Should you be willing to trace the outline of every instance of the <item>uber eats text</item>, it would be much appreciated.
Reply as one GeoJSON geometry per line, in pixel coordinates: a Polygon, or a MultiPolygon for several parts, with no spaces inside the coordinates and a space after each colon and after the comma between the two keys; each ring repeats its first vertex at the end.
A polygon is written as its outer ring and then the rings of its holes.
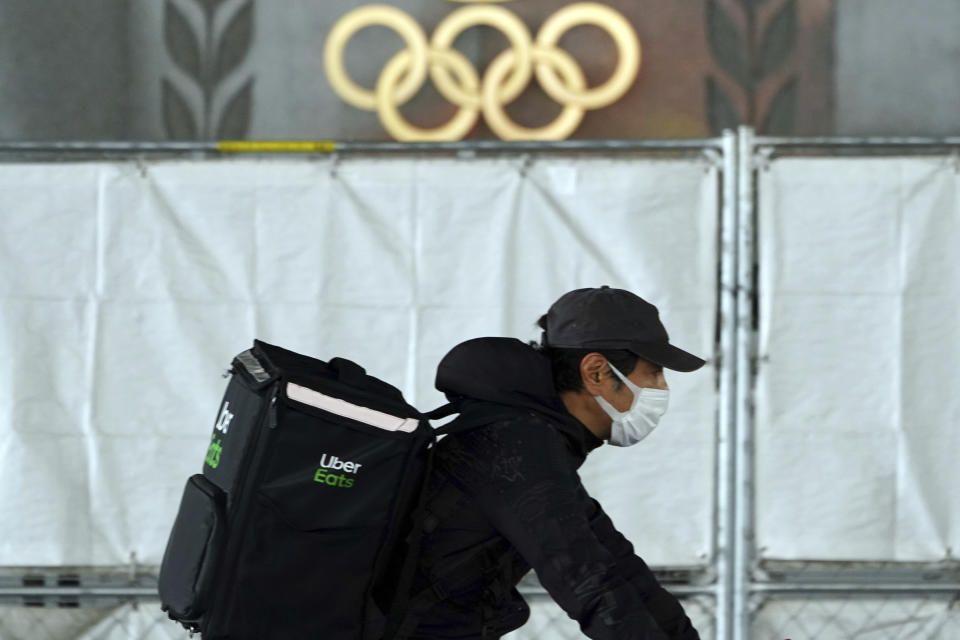
{"type": "Polygon", "coordinates": [[[220,458],[222,451],[221,439],[214,439],[209,446],[205,462],[212,468],[217,468],[219,464],[220,458]]]}
{"type": "Polygon", "coordinates": [[[334,473],[334,471],[342,471],[350,474],[357,475],[362,465],[359,463],[341,460],[336,456],[329,456],[326,454],[322,454],[320,466],[316,471],[313,481],[334,487],[349,488],[354,485],[355,478],[349,477],[343,473],[334,473]]]}

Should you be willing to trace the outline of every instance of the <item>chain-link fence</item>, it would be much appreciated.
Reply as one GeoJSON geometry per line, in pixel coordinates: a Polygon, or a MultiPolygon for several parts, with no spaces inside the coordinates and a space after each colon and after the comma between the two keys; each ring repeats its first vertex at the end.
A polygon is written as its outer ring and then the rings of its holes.
{"type": "MultiPolygon", "coordinates": [[[[546,594],[528,594],[524,596],[531,608],[531,616],[527,623],[520,629],[504,637],[504,640],[540,640],[547,638],[554,640],[580,639],[585,638],[577,622],[573,620],[546,594]]],[[[715,627],[715,605],[714,598],[707,596],[691,596],[678,598],[692,623],[699,633],[701,640],[716,640],[715,627]]]]}
{"type": "MultiPolygon", "coordinates": [[[[948,279],[931,267],[939,242],[955,242],[957,225],[935,226],[924,221],[958,220],[955,202],[958,139],[817,139],[757,137],[745,126],[738,134],[738,310],[737,441],[736,550],[733,572],[742,587],[735,590],[730,640],[960,639],[957,604],[960,593],[960,565],[952,555],[949,524],[930,537],[924,518],[949,523],[958,503],[947,496],[953,464],[933,452],[955,431],[949,410],[915,419],[913,405],[902,405],[890,431],[906,438],[885,449],[866,450],[881,430],[863,411],[880,407],[846,392],[857,385],[870,390],[887,383],[902,398],[911,395],[881,367],[877,379],[869,379],[862,363],[875,359],[883,348],[874,343],[856,344],[851,336],[868,332],[853,298],[878,294],[886,285],[874,287],[854,275],[856,265],[869,265],[870,273],[881,273],[887,263],[898,276],[888,299],[909,307],[904,291],[935,289],[948,279]],[[804,379],[813,379],[823,392],[813,419],[800,408],[804,379]],[[924,483],[895,465],[899,455],[933,479],[924,483]],[[890,244],[875,244],[886,223],[893,225],[890,244]],[[844,451],[843,437],[862,429],[864,436],[844,451]],[[914,448],[911,438],[938,443],[926,450],[914,448]],[[830,319],[819,325],[810,318],[827,309],[830,319]],[[805,212],[823,215],[824,225],[812,224],[805,212]],[[924,255],[907,269],[905,255],[924,255]],[[855,231],[858,207],[866,224],[855,231]],[[845,394],[826,393],[826,389],[844,388],[845,394]],[[842,370],[840,360],[852,364],[852,370],[842,370]]],[[[922,327],[949,307],[942,300],[912,314],[875,314],[894,318],[898,355],[912,354],[904,370],[927,369],[931,360],[917,354],[933,353],[941,347],[928,348],[915,336],[942,335],[922,327]]],[[[947,388],[912,372],[912,384],[934,397],[947,388]]]]}
{"type": "Polygon", "coordinates": [[[765,560],[757,563],[751,573],[754,580],[748,605],[751,639],[762,640],[769,638],[797,640],[809,639],[824,640],[834,639],[883,640],[889,639],[954,640],[960,637],[960,570],[956,563],[846,562],[765,560]]]}
{"type": "Polygon", "coordinates": [[[159,602],[144,600],[106,607],[67,607],[49,606],[35,607],[13,606],[0,606],[0,639],[7,640],[178,640],[189,638],[189,633],[171,620],[159,609],[159,602]]]}
{"type": "Polygon", "coordinates": [[[751,637],[757,640],[777,639],[804,640],[957,640],[960,636],[960,596],[931,595],[918,597],[905,593],[893,594],[819,594],[755,596],[752,603],[751,637]]]}

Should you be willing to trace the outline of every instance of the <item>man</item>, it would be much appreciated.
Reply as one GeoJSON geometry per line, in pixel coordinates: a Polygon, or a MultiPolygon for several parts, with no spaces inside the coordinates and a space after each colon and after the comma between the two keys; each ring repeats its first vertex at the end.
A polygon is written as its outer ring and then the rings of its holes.
{"type": "Polygon", "coordinates": [[[678,600],[661,587],[645,563],[584,488],[577,473],[587,454],[605,441],[617,446],[635,445],[652,431],[667,405],[668,387],[662,370],[693,371],[705,361],[670,344],[655,307],[629,291],[605,287],[573,290],[559,298],[539,321],[543,333],[540,345],[507,338],[479,338],[456,345],[440,362],[435,386],[460,408],[459,422],[481,426],[442,438],[436,447],[434,469],[428,489],[420,563],[404,632],[412,639],[495,639],[526,622],[530,611],[515,586],[532,567],[546,590],[589,637],[598,640],[700,640],[678,600]]]}

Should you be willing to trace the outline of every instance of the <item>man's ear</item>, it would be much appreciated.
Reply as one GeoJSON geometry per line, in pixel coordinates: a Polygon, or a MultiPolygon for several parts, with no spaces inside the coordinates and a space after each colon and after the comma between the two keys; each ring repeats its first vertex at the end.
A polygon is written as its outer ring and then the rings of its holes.
{"type": "Polygon", "coordinates": [[[581,380],[587,393],[591,395],[600,395],[600,391],[603,387],[603,381],[606,373],[607,365],[606,359],[602,354],[595,352],[587,353],[581,360],[580,367],[581,380]]]}

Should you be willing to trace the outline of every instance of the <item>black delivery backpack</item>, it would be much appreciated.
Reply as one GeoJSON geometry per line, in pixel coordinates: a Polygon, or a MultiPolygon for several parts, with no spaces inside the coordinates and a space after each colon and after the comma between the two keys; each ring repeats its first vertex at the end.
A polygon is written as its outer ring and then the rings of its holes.
{"type": "Polygon", "coordinates": [[[162,561],[158,583],[162,609],[188,629],[200,632],[203,639],[268,639],[377,640],[394,636],[419,545],[417,518],[421,516],[421,495],[437,433],[427,420],[454,413],[451,403],[424,415],[406,402],[398,389],[366,373],[360,365],[338,357],[326,362],[255,340],[253,346],[232,359],[226,391],[218,411],[202,472],[189,477],[162,561]]]}

